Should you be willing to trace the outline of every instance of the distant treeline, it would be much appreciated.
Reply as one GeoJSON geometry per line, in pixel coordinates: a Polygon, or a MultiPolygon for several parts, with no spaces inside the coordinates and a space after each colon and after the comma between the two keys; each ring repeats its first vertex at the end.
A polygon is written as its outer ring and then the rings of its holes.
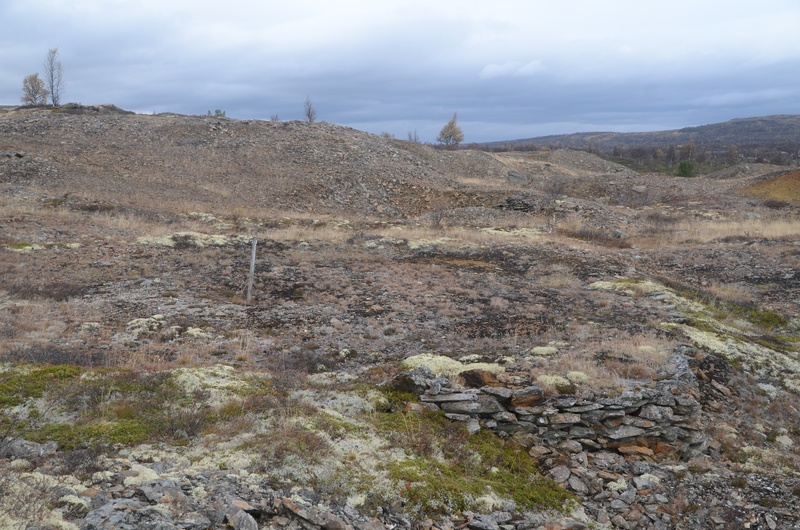
{"type": "Polygon", "coordinates": [[[535,151],[546,148],[554,149],[568,148],[586,151],[612,158],[627,159],[635,164],[646,165],[655,163],[669,165],[682,160],[689,160],[706,165],[729,165],[744,161],[780,165],[796,165],[800,159],[800,115],[775,115],[770,116],[734,119],[726,122],[666,131],[634,133],[595,132],[547,136],[481,144],[480,148],[489,151],[535,151]]]}
{"type": "MultiPolygon", "coordinates": [[[[619,159],[628,159],[639,165],[655,162],[665,163],[669,165],[685,160],[691,160],[700,164],[717,165],[732,165],[742,162],[764,163],[778,165],[797,165],[800,160],[800,141],[752,142],[725,145],[720,142],[690,142],[681,145],[673,144],[665,146],[627,146],[618,144],[602,151],[598,144],[591,143],[581,146],[566,145],[558,142],[545,146],[541,146],[530,143],[525,144],[483,145],[479,149],[489,152],[508,152],[513,151],[530,152],[554,150],[567,148],[591,153],[604,157],[619,159]]],[[[475,148],[474,144],[465,148],[475,148]]]]}

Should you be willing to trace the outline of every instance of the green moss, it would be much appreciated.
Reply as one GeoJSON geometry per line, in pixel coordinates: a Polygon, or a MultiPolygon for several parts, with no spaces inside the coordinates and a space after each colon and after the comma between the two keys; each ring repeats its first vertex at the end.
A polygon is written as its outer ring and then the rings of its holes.
{"type": "Polygon", "coordinates": [[[347,435],[355,435],[364,432],[365,428],[361,425],[344,420],[328,414],[321,414],[314,417],[312,420],[314,427],[325,432],[334,439],[342,438],[347,435]]]}
{"type": "Polygon", "coordinates": [[[419,398],[415,394],[395,389],[385,385],[378,388],[386,399],[388,404],[386,411],[397,410],[402,410],[405,406],[407,402],[418,402],[419,398]]]}
{"type": "Polygon", "coordinates": [[[422,415],[396,413],[378,415],[374,420],[380,434],[388,438],[393,444],[402,446],[411,458],[387,463],[386,470],[410,508],[424,513],[452,513],[456,510],[481,509],[481,497],[514,499],[520,509],[564,509],[576,498],[553,481],[538,475],[534,460],[524,452],[505,446],[503,441],[489,431],[484,430],[472,436],[467,435],[464,425],[446,420],[442,414],[426,412],[422,415]]]}
{"type": "Polygon", "coordinates": [[[711,293],[689,288],[672,280],[660,278],[664,284],[673,289],[682,297],[701,303],[718,319],[723,319],[731,314],[748,321],[765,329],[769,330],[787,325],[789,321],[786,317],[768,309],[763,309],[751,304],[744,304],[722,299],[711,293]]]}
{"type": "Polygon", "coordinates": [[[696,318],[691,317],[686,319],[685,323],[687,325],[704,332],[711,333],[718,333],[718,330],[707,322],[703,320],[696,318]]]}
{"type": "Polygon", "coordinates": [[[783,505],[780,501],[774,498],[770,497],[764,497],[758,501],[758,504],[763,507],[769,508],[773,508],[783,505]]]}
{"type": "Polygon", "coordinates": [[[51,390],[80,375],[82,371],[80,367],[65,365],[58,365],[29,370],[13,369],[0,374],[0,406],[17,406],[29,398],[40,398],[46,390],[51,390]]]}
{"type": "Polygon", "coordinates": [[[786,343],[781,337],[768,335],[764,335],[754,341],[756,343],[762,346],[773,350],[785,352],[798,352],[797,348],[786,343]]]}
{"type": "Polygon", "coordinates": [[[113,444],[132,445],[145,442],[152,434],[150,428],[137,420],[124,420],[114,423],[104,423],[88,425],[51,425],[26,433],[26,438],[40,443],[49,440],[56,441],[62,450],[70,451],[80,447],[86,447],[98,444],[113,444]]]}
{"type": "Polygon", "coordinates": [[[766,441],[771,443],[775,442],[779,435],[780,434],[776,431],[769,431],[766,435],[766,441]]]}
{"type": "Polygon", "coordinates": [[[11,242],[13,243],[8,243],[7,246],[12,249],[16,249],[18,250],[30,247],[32,246],[32,244],[28,242],[11,242]]]}

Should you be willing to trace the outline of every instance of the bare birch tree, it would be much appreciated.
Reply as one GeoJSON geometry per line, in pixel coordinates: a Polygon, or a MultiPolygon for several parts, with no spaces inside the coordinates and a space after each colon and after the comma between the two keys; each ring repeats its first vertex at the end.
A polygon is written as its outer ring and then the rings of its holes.
{"type": "Polygon", "coordinates": [[[317,112],[309,95],[307,97],[304,104],[304,113],[307,123],[315,123],[317,116],[317,112]]]}
{"type": "Polygon", "coordinates": [[[48,50],[44,63],[44,81],[46,89],[49,91],[52,104],[55,107],[60,105],[62,95],[66,87],[63,74],[63,67],[58,57],[58,48],[54,48],[48,50]]]}

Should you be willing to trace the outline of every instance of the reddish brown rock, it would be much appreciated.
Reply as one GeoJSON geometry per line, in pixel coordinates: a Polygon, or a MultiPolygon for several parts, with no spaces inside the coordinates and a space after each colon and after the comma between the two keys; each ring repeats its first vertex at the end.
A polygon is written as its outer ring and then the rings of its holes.
{"type": "Polygon", "coordinates": [[[520,390],[514,391],[509,401],[509,405],[516,407],[529,407],[537,404],[543,399],[543,392],[541,388],[536,386],[530,386],[520,390]]]}
{"type": "Polygon", "coordinates": [[[636,445],[624,445],[617,447],[618,451],[624,454],[636,454],[650,456],[654,454],[653,450],[649,448],[636,445]]]}
{"type": "Polygon", "coordinates": [[[416,413],[414,414],[422,415],[424,408],[420,403],[411,402],[407,402],[404,409],[404,413],[416,413]]]}
{"type": "Polygon", "coordinates": [[[479,388],[484,386],[495,387],[502,386],[495,373],[484,370],[475,369],[464,371],[459,374],[464,380],[464,386],[472,388],[479,388]]]}

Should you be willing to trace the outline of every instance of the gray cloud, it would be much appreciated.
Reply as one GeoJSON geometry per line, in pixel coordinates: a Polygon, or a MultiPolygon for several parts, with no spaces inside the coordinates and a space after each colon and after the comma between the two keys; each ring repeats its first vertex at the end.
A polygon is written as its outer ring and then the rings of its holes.
{"type": "Polygon", "coordinates": [[[300,119],[305,96],[313,98],[321,119],[373,132],[389,131],[400,137],[416,129],[424,140],[431,140],[456,110],[468,141],[487,141],[591,130],[659,130],[758,115],[800,113],[796,73],[800,62],[800,6],[791,1],[766,1],[754,13],[752,3],[739,0],[658,4],[627,0],[606,4],[579,0],[557,3],[505,0],[488,6],[485,2],[444,0],[433,5],[419,0],[375,2],[298,0],[290,5],[269,1],[230,0],[224,7],[210,0],[141,0],[135,4],[96,0],[77,0],[66,5],[45,0],[8,0],[0,6],[0,18],[9,21],[0,37],[0,104],[14,104],[19,100],[22,77],[39,70],[47,48],[59,47],[68,83],[66,99],[86,104],[111,103],[140,112],[171,111],[198,115],[220,107],[233,117],[266,119],[276,113],[284,119],[300,119]]]}

